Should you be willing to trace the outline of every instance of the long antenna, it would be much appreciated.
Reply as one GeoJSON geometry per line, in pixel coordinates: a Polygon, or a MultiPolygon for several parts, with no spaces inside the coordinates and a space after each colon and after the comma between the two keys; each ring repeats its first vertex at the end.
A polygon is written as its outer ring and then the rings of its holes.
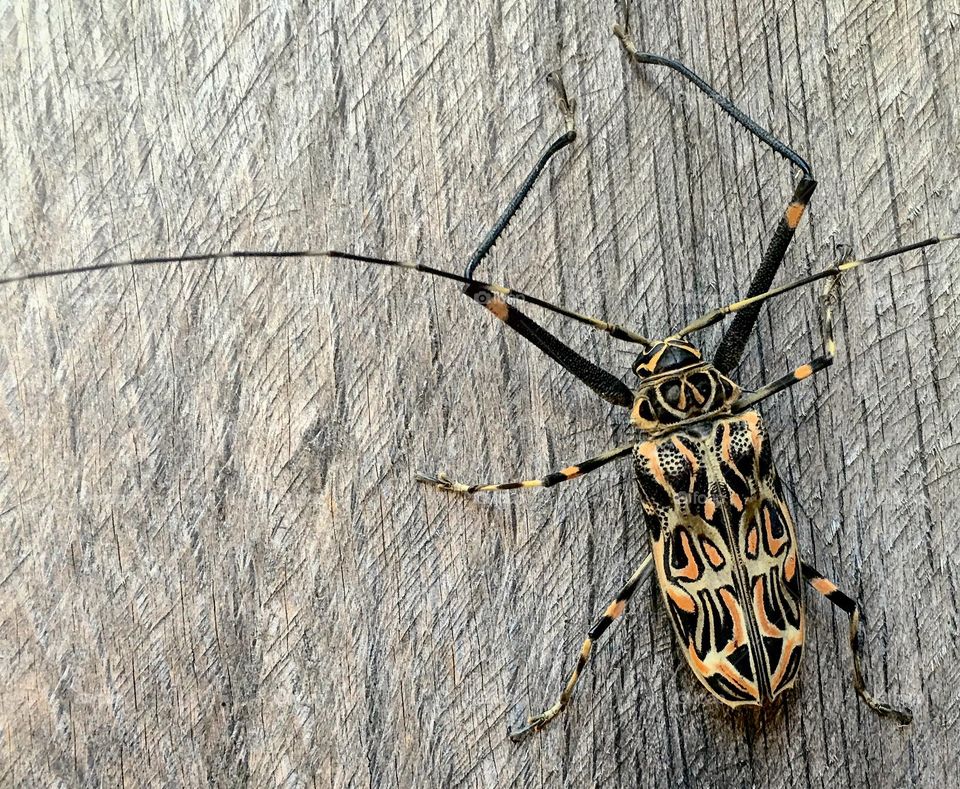
{"type": "Polygon", "coordinates": [[[211,263],[222,260],[267,258],[280,259],[299,259],[324,258],[366,263],[415,271],[484,289],[502,298],[514,298],[564,316],[609,334],[617,339],[648,346],[653,344],[651,340],[625,327],[573,311],[528,294],[500,285],[480,281],[416,262],[387,259],[333,250],[319,251],[315,250],[278,251],[264,250],[241,250],[171,256],[153,256],[74,267],[31,272],[12,276],[0,277],[0,286],[20,282],[129,267],[141,267],[182,263],[211,263]]]}
{"type": "Polygon", "coordinates": [[[949,241],[960,239],[960,234],[949,234],[944,236],[934,237],[876,254],[858,259],[840,261],[820,271],[803,277],[773,289],[715,309],[688,324],[673,336],[679,338],[708,327],[722,320],[725,316],[739,311],[747,307],[786,293],[794,289],[831,276],[838,276],[857,267],[903,254],[918,249],[949,241]]]}

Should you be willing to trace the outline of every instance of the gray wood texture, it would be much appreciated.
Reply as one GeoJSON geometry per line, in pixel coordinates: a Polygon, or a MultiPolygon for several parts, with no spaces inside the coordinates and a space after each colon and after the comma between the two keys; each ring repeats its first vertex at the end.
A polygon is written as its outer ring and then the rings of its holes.
{"type": "MultiPolygon", "coordinates": [[[[845,618],[810,593],[809,642],[798,690],[774,710],[734,715],[707,696],[683,663],[652,580],[599,649],[568,715],[521,747],[506,740],[507,725],[553,701],[588,625],[643,553],[646,538],[628,461],[552,490],[463,498],[417,487],[412,474],[442,470],[469,482],[537,476],[631,439],[628,421],[442,281],[339,263],[190,265],[65,278],[3,289],[0,347],[0,783],[64,785],[505,786],[941,786],[955,781],[960,739],[960,536],[960,353],[960,248],[943,246],[849,276],[839,317],[836,367],[764,405],[777,462],[794,496],[803,553],[865,604],[865,669],[876,692],[912,706],[917,719],[908,729],[876,719],[852,692],[845,618]]],[[[657,335],[741,293],[791,189],[791,170],[670,73],[629,67],[609,27],[623,15],[612,3],[298,4],[128,4],[109,1],[72,6],[3,8],[0,247],[4,272],[215,248],[335,247],[405,256],[458,270],[542,149],[563,128],[543,75],[559,66],[577,103],[578,142],[558,158],[485,268],[487,276],[657,335]]],[[[960,15],[954,2],[725,2],[633,3],[630,23],[640,46],[680,57],[809,158],[821,183],[780,279],[830,262],[837,241],[864,253],[957,228],[960,211],[960,15]]],[[[738,375],[747,387],[784,372],[817,351],[814,290],[771,304],[738,375]]],[[[633,349],[548,317],[554,332],[626,378],[633,349]]]]}

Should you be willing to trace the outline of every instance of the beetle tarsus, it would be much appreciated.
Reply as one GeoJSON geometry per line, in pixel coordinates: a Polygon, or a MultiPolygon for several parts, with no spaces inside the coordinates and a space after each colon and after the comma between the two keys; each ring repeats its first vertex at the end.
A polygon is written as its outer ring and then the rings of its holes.
{"type": "Polygon", "coordinates": [[[528,717],[526,726],[516,729],[508,729],[508,735],[513,742],[518,743],[532,735],[538,733],[563,709],[562,705],[558,704],[543,713],[534,717],[528,717]]]}
{"type": "Polygon", "coordinates": [[[470,492],[470,486],[453,481],[444,472],[439,472],[433,477],[417,474],[415,476],[416,481],[432,485],[441,490],[458,493],[466,493],[470,492]]]}

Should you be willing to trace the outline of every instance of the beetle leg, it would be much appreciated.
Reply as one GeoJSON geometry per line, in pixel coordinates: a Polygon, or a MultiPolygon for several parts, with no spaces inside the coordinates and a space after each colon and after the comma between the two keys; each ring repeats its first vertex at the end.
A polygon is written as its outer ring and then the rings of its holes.
{"type": "MultiPolygon", "coordinates": [[[[578,378],[602,398],[616,405],[629,408],[633,401],[632,394],[625,384],[612,374],[587,360],[518,309],[508,305],[491,290],[480,285],[467,284],[463,289],[464,294],[476,301],[578,378]]],[[[566,131],[551,144],[538,160],[491,229],[483,239],[467,264],[464,275],[468,279],[472,279],[475,272],[518,211],[552,157],[575,140],[574,103],[568,97],[559,73],[552,73],[548,78],[558,94],[558,106],[565,119],[566,131]]]]}
{"type": "Polygon", "coordinates": [[[744,411],[758,402],[791,386],[830,366],[834,360],[836,352],[833,322],[833,294],[839,280],[836,276],[827,281],[821,299],[821,330],[823,346],[823,354],[800,366],[786,375],[764,385],[754,392],[743,396],[733,405],[734,411],[744,411]]]}
{"type": "Polygon", "coordinates": [[[876,699],[866,688],[862,673],[860,652],[861,650],[858,635],[860,620],[860,608],[857,602],[843,592],[831,581],[825,577],[809,564],[801,562],[803,576],[809,585],[833,604],[848,614],[850,622],[849,638],[853,661],[853,682],[856,692],[869,707],[882,716],[891,717],[903,726],[912,722],[912,712],[907,708],[897,708],[876,699]]]}
{"type": "Polygon", "coordinates": [[[433,478],[418,474],[414,477],[417,481],[433,485],[443,490],[460,493],[470,493],[548,487],[582,476],[614,460],[632,453],[635,444],[629,444],[608,451],[547,475],[543,478],[502,483],[485,483],[468,485],[450,480],[442,471],[433,478]]]}
{"type": "Polygon", "coordinates": [[[546,149],[522,183],[504,211],[498,218],[493,227],[484,238],[472,256],[465,269],[464,276],[471,279],[475,271],[505,230],[553,156],[576,139],[574,112],[575,103],[567,96],[566,90],[559,72],[552,72],[546,77],[557,94],[557,104],[566,123],[566,131],[546,149]]]}
{"type": "MultiPolygon", "coordinates": [[[[801,171],[802,177],[796,186],[790,202],[781,217],[749,287],[747,296],[752,297],[769,290],[817,184],[808,163],[785,143],[763,128],[739,108],[728,98],[717,91],[698,75],[678,61],[658,55],[639,51],[625,30],[617,24],[613,30],[630,58],[640,64],[664,66],[671,69],[692,83],[739,124],[771,149],[788,160],[801,171]]],[[[749,337],[756,323],[760,308],[760,303],[752,303],[740,312],[726,331],[713,360],[714,367],[727,374],[738,365],[749,337]]]]}
{"type": "MultiPolygon", "coordinates": [[[[763,255],[760,265],[752,280],[746,298],[763,293],[769,290],[776,274],[785,257],[787,249],[794,235],[796,228],[817,185],[815,180],[805,175],[798,183],[790,202],[780,219],[769,244],[763,255]]],[[[758,318],[761,305],[757,303],[746,308],[737,314],[730,326],[725,332],[714,356],[713,363],[721,372],[727,373],[737,367],[758,318]]]]}
{"type": "Polygon", "coordinates": [[[556,702],[549,709],[538,715],[528,718],[527,724],[521,728],[510,731],[509,736],[514,742],[518,742],[528,736],[541,730],[555,717],[563,711],[568,704],[583,670],[589,659],[595,643],[613,622],[623,614],[627,603],[633,594],[640,581],[648,571],[652,556],[648,553],[634,572],[590,629],[580,649],[575,666],[556,702]]]}

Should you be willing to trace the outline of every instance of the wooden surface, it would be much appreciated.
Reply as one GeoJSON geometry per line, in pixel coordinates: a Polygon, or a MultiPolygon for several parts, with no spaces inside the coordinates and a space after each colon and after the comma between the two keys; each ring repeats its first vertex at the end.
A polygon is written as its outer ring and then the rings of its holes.
{"type": "MultiPolygon", "coordinates": [[[[914,708],[912,728],[883,723],[858,702],[850,684],[845,618],[809,594],[809,644],[797,693],[764,714],[732,714],[707,697],[683,663],[651,581],[599,650],[568,716],[521,747],[506,740],[506,727],[553,700],[588,624],[641,556],[646,538],[627,462],[557,489],[466,499],[417,487],[412,474],[442,470],[469,482],[537,476],[632,438],[625,414],[599,400],[443,281],[324,262],[128,270],[4,288],[0,324],[0,783],[76,785],[549,786],[938,786],[955,779],[960,741],[959,535],[960,247],[906,256],[848,278],[838,322],[838,365],[764,406],[781,473],[798,500],[796,519],[804,554],[865,603],[865,670],[877,691],[914,708]]],[[[211,5],[207,10],[109,1],[88,6],[3,10],[0,246],[4,272],[216,248],[329,246],[415,258],[458,270],[536,157],[563,127],[542,76],[559,66],[577,103],[578,141],[552,167],[486,268],[488,276],[658,335],[741,292],[791,188],[790,170],[669,73],[629,68],[610,29],[622,12],[588,3],[435,4],[211,5]]],[[[960,211],[959,15],[950,1],[685,3],[633,6],[631,24],[641,47],[680,57],[808,157],[822,183],[782,275],[809,272],[831,260],[836,241],[864,253],[957,228],[960,211]]],[[[780,300],[765,313],[738,377],[749,387],[811,357],[818,345],[814,298],[807,292],[780,300]]],[[[626,380],[634,350],[547,317],[548,326],[626,380]]]]}

